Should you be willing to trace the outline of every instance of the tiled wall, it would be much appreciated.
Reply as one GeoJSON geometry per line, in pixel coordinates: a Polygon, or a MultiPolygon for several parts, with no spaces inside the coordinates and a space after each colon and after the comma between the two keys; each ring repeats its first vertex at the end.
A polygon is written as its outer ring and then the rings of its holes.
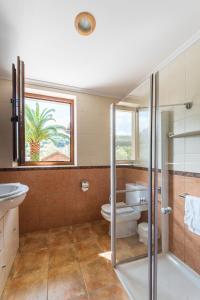
{"type": "MultiPolygon", "coordinates": [[[[178,196],[186,191],[190,194],[195,195],[200,197],[200,178],[190,177],[186,176],[174,175],[170,174],[169,183],[169,204],[172,208],[173,212],[170,216],[169,226],[170,224],[169,233],[169,243],[170,251],[192,268],[200,274],[200,260],[199,256],[200,250],[200,236],[196,235],[189,231],[184,223],[184,199],[178,196]]],[[[125,171],[125,182],[131,182],[135,181],[143,183],[148,183],[148,174],[145,170],[126,168],[125,171]]],[[[158,214],[158,219],[160,230],[161,228],[161,223],[160,214],[158,214]]],[[[158,212],[160,209],[160,202],[158,204],[158,212]]]]}
{"type": "MultiPolygon", "coordinates": [[[[169,132],[176,133],[182,133],[192,131],[200,130],[200,41],[199,41],[186,50],[159,72],[159,102],[160,106],[167,105],[167,107],[162,107],[161,111],[169,111],[169,132]],[[186,109],[184,105],[185,101],[194,103],[191,109],[186,109]]],[[[200,135],[197,136],[186,137],[181,138],[169,139],[169,168],[175,170],[200,173],[200,135]]],[[[148,135],[149,123],[147,118],[148,116],[148,111],[140,110],[139,117],[141,126],[139,126],[139,151],[138,164],[143,166],[147,165],[148,159],[148,135]]],[[[140,90],[140,95],[145,95],[147,105],[150,91],[149,86],[149,80],[136,89],[137,94],[140,90]]],[[[160,143],[159,144],[159,154],[162,151],[160,143]]],[[[143,101],[144,96],[140,98],[143,101]]],[[[159,135],[159,143],[161,139],[159,135]]],[[[160,156],[159,158],[159,166],[160,164],[160,156]]],[[[134,91],[132,93],[134,96],[134,91]]]]}
{"type": "MultiPolygon", "coordinates": [[[[20,182],[28,185],[30,189],[27,196],[19,210],[20,233],[27,232],[36,230],[40,230],[67,225],[81,223],[94,220],[101,218],[101,205],[109,202],[110,188],[109,178],[110,174],[110,169],[107,167],[104,168],[62,169],[38,170],[40,169],[23,171],[0,171],[0,182],[20,182]],[[83,192],[80,187],[80,181],[86,178],[90,184],[89,192],[83,192]]],[[[124,188],[123,175],[123,169],[118,169],[118,188],[124,188]]]]}
{"type": "MultiPolygon", "coordinates": [[[[89,221],[96,220],[101,218],[101,205],[109,202],[110,190],[110,169],[107,167],[83,168],[64,168],[50,169],[46,170],[42,169],[15,171],[0,171],[0,183],[13,182],[20,182],[28,185],[30,189],[25,200],[20,207],[19,214],[20,231],[21,233],[52,228],[67,225],[81,223],[89,221]],[[80,182],[84,179],[88,180],[90,185],[89,191],[84,193],[81,189],[80,182]]],[[[147,183],[147,173],[141,173],[131,168],[129,173],[125,168],[117,168],[117,189],[125,189],[125,182],[133,182],[137,181],[147,183]]],[[[117,201],[125,201],[125,194],[119,194],[117,201]]],[[[147,220],[146,216],[144,213],[141,220],[147,220]]]]}
{"type": "MultiPolygon", "coordinates": [[[[193,105],[191,109],[186,109],[184,105],[180,106],[171,106],[164,109],[170,111],[169,130],[170,132],[179,133],[189,132],[191,131],[200,130],[200,40],[186,50],[173,61],[160,71],[160,76],[159,97],[161,105],[182,104],[189,101],[193,102],[193,105]]],[[[169,144],[170,148],[170,153],[169,162],[171,163],[170,167],[175,170],[181,170],[191,172],[200,172],[200,136],[190,137],[171,139],[169,144]]]]}
{"type": "Polygon", "coordinates": [[[0,172],[0,178],[1,182],[20,182],[28,185],[30,189],[26,198],[22,205],[20,207],[20,232],[26,232],[45,229],[87,221],[101,217],[100,214],[99,206],[103,203],[107,201],[109,190],[108,182],[109,170],[98,169],[80,170],[68,169],[62,170],[37,170],[0,172]],[[84,194],[80,188],[80,181],[87,178],[90,182],[90,190],[84,194]],[[104,188],[102,189],[99,183],[103,181],[104,188]]]}
{"type": "MultiPolygon", "coordinates": [[[[110,169],[107,167],[99,168],[86,168],[41,170],[11,171],[0,172],[0,182],[22,182],[30,187],[27,197],[20,207],[20,233],[37,230],[41,230],[66,225],[86,222],[101,218],[101,205],[108,202],[110,191],[110,185],[109,181],[110,175],[110,169]],[[87,179],[90,183],[89,191],[85,193],[81,191],[80,185],[81,179],[87,179]]],[[[170,216],[170,250],[179,258],[186,263],[196,271],[200,273],[200,261],[199,257],[200,249],[200,237],[190,232],[184,224],[184,200],[178,196],[180,194],[186,192],[200,196],[200,178],[176,175],[170,175],[169,186],[170,193],[169,198],[169,205],[173,207],[173,212],[170,216]]],[[[117,168],[117,189],[123,189],[126,183],[138,182],[148,184],[148,171],[138,168],[117,168]]],[[[147,220],[147,215],[143,214],[142,220],[147,220]]],[[[161,226],[160,217],[159,215],[159,226],[161,226]]],[[[117,200],[124,200],[123,196],[117,200]]]]}
{"type": "Polygon", "coordinates": [[[200,236],[197,235],[189,231],[187,227],[184,223],[184,199],[178,195],[187,191],[189,194],[199,196],[200,198],[200,178],[191,177],[174,175],[170,175],[170,179],[169,183],[170,189],[170,204],[173,209],[173,213],[170,217],[170,238],[169,236],[170,243],[170,248],[173,253],[196,271],[200,274],[200,260],[199,256],[200,250],[200,236]]]}

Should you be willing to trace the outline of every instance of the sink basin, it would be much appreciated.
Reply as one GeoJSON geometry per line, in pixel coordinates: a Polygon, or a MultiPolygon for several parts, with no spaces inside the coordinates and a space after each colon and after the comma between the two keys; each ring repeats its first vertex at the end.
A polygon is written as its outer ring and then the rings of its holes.
{"type": "Polygon", "coordinates": [[[20,188],[20,184],[18,183],[13,183],[9,184],[0,184],[0,198],[1,198],[5,197],[10,196],[17,193],[20,188]]]}
{"type": "Polygon", "coordinates": [[[0,216],[6,212],[8,210],[16,207],[20,205],[24,200],[29,189],[28,186],[18,183],[10,183],[8,184],[0,184],[0,216]]]}

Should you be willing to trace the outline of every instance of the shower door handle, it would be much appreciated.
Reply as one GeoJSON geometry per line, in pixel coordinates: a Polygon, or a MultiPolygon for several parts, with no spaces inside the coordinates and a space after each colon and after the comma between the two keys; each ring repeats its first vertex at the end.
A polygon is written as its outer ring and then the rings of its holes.
{"type": "Polygon", "coordinates": [[[161,214],[166,215],[167,214],[171,214],[172,212],[172,208],[170,207],[164,207],[162,208],[161,209],[161,214]]]}

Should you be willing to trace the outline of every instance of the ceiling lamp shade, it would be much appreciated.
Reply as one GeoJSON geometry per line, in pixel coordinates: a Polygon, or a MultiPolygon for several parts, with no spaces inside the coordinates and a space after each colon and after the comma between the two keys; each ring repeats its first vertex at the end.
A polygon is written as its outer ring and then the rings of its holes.
{"type": "Polygon", "coordinates": [[[79,34],[84,35],[90,35],[95,29],[96,25],[96,21],[93,15],[88,12],[82,12],[77,15],[75,19],[75,24],[76,30],[77,30],[79,34]]]}

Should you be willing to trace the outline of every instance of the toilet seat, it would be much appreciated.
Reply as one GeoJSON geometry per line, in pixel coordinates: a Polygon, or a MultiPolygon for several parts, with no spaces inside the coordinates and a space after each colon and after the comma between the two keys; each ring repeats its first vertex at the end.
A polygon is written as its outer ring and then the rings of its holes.
{"type": "MultiPolygon", "coordinates": [[[[124,202],[119,202],[117,203],[116,204],[116,213],[117,215],[126,214],[131,214],[138,213],[139,211],[138,209],[134,207],[135,208],[126,205],[124,202]]],[[[102,212],[104,212],[106,214],[110,215],[111,213],[111,204],[106,204],[102,205],[102,212]]]]}

